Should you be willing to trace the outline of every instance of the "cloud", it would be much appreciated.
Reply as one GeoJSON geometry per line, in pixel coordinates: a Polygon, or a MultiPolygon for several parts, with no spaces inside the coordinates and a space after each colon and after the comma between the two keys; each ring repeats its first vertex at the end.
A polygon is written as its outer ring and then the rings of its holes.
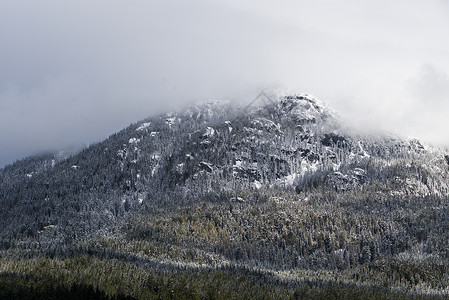
{"type": "MultiPolygon", "coordinates": [[[[42,150],[98,141],[132,122],[195,100],[227,98],[242,102],[249,102],[260,89],[280,86],[298,91],[312,93],[326,101],[353,121],[425,138],[433,142],[448,141],[442,132],[429,135],[434,117],[432,111],[425,115],[419,127],[412,118],[424,99],[420,93],[435,94],[437,113],[448,110],[444,100],[447,92],[442,85],[433,83],[449,71],[449,24],[447,4],[443,1],[363,1],[347,0],[338,2],[327,0],[306,1],[280,0],[275,2],[267,0],[192,0],[187,2],[179,0],[133,0],[127,1],[44,0],[27,2],[15,1],[0,3],[0,66],[0,139],[1,143],[0,166],[22,157],[42,150]],[[436,74],[420,69],[425,65],[434,66],[436,74]]],[[[442,118],[439,126],[445,125],[442,118]]]]}
{"type": "Polygon", "coordinates": [[[449,125],[448,117],[449,109],[449,74],[445,71],[431,64],[424,64],[418,74],[406,82],[406,86],[410,98],[407,117],[403,121],[408,125],[407,130],[409,134],[414,134],[422,139],[439,143],[449,145],[449,137],[447,134],[447,129],[449,125]]]}
{"type": "Polygon", "coordinates": [[[424,64],[415,78],[411,78],[407,83],[408,88],[411,95],[418,105],[419,105],[418,110],[424,109],[436,112],[442,108],[446,108],[449,104],[449,76],[447,72],[431,64],[424,64]]]}

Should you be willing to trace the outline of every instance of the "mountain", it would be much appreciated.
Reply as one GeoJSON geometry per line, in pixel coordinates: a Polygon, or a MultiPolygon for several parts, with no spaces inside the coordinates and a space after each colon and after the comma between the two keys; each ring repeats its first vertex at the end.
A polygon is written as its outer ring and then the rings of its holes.
{"type": "Polygon", "coordinates": [[[66,287],[80,282],[93,286],[109,297],[127,296],[139,298],[158,295],[166,288],[177,290],[187,281],[199,298],[206,298],[199,287],[207,285],[214,296],[218,291],[237,298],[257,292],[277,298],[300,297],[305,299],[340,293],[354,293],[354,298],[370,295],[382,297],[446,297],[449,290],[449,223],[448,219],[449,157],[443,150],[424,146],[419,141],[405,139],[388,134],[374,136],[354,130],[323,102],[308,94],[273,96],[262,94],[265,99],[244,108],[218,101],[193,105],[183,110],[153,117],[133,124],[103,141],[74,154],[57,156],[50,154],[27,158],[0,170],[0,274],[15,274],[12,279],[0,281],[7,286],[18,283],[14,276],[35,276],[36,259],[57,269],[56,275],[43,274],[66,287]],[[118,261],[123,271],[135,267],[142,278],[130,280],[119,272],[115,288],[106,282],[84,281],[75,275],[87,268],[92,274],[103,268],[107,268],[118,261]],[[149,290],[141,280],[151,278],[159,290],[149,290]],[[234,277],[245,283],[234,296],[231,286],[236,284],[234,277]],[[218,276],[226,282],[208,282],[209,275],[218,276]],[[92,268],[79,261],[80,257],[91,262],[92,268]],[[167,283],[167,274],[175,280],[167,283]]]}

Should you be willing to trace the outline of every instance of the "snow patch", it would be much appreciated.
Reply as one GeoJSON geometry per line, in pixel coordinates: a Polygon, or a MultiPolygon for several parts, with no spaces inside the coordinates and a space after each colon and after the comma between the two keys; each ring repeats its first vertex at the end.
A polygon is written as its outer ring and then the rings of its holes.
{"type": "Polygon", "coordinates": [[[229,199],[231,200],[229,201],[234,202],[244,203],[247,201],[241,197],[233,197],[229,199]]]}
{"type": "Polygon", "coordinates": [[[229,133],[232,133],[233,127],[231,127],[231,123],[232,122],[228,121],[223,122],[228,126],[229,133]]]}
{"type": "Polygon", "coordinates": [[[151,125],[151,122],[148,122],[144,123],[135,130],[137,131],[141,131],[145,129],[151,125]]]}
{"type": "Polygon", "coordinates": [[[255,181],[251,183],[251,187],[257,189],[257,190],[261,189],[263,185],[258,181],[256,179],[255,181]]]}
{"type": "Polygon", "coordinates": [[[135,145],[140,142],[140,139],[134,138],[130,138],[128,142],[130,143],[128,144],[134,144],[135,145]]]}
{"type": "Polygon", "coordinates": [[[288,175],[281,178],[275,182],[281,185],[288,186],[293,186],[294,182],[295,183],[298,176],[298,174],[294,173],[289,175],[288,175]]]}
{"type": "Polygon", "coordinates": [[[170,129],[175,122],[176,120],[176,117],[168,117],[165,119],[165,123],[169,126],[170,129]]]}
{"type": "Polygon", "coordinates": [[[213,136],[215,133],[215,129],[211,127],[207,127],[206,130],[206,131],[203,135],[204,138],[208,138],[213,136]]]}

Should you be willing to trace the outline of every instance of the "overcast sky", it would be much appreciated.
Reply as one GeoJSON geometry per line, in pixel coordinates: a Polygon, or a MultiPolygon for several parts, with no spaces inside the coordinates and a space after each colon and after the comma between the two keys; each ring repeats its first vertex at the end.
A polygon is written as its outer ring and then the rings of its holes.
{"type": "Polygon", "coordinates": [[[279,87],[315,95],[355,123],[381,128],[434,143],[449,144],[449,1],[443,0],[358,0],[324,1],[278,0],[274,1],[258,0],[140,0],[38,0],[0,0],[0,167],[24,156],[48,149],[55,149],[99,141],[133,122],[192,101],[210,99],[229,99],[247,103],[262,89],[279,87]]]}

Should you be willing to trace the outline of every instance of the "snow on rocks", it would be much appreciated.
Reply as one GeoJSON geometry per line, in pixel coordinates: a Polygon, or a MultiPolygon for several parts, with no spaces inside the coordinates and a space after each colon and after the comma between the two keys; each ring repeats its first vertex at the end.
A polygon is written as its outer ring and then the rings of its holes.
{"type": "Polygon", "coordinates": [[[261,183],[257,180],[256,180],[250,184],[251,187],[258,190],[262,188],[263,187],[262,183],[261,183]]]}
{"type": "Polygon", "coordinates": [[[176,120],[176,117],[174,117],[168,116],[170,117],[166,117],[165,122],[168,126],[170,128],[172,128],[173,124],[175,124],[176,120]]]}
{"type": "Polygon", "coordinates": [[[230,133],[232,133],[233,129],[232,125],[231,127],[231,122],[228,120],[224,122],[228,127],[229,134],[230,133]]]}
{"type": "Polygon", "coordinates": [[[231,202],[245,203],[247,201],[241,197],[233,197],[231,198],[230,199],[231,202]]]}
{"type": "Polygon", "coordinates": [[[139,143],[140,141],[140,139],[134,138],[130,138],[128,142],[129,144],[133,144],[135,145],[139,143]]]}
{"type": "Polygon", "coordinates": [[[281,133],[280,124],[274,122],[268,119],[264,118],[258,118],[252,121],[252,126],[253,126],[258,129],[263,130],[265,130],[269,132],[277,133],[277,134],[281,133]]]}
{"type": "Polygon", "coordinates": [[[204,138],[209,138],[213,136],[214,136],[215,132],[215,129],[211,127],[207,127],[205,133],[201,136],[204,138]]]}
{"type": "Polygon", "coordinates": [[[344,191],[355,187],[360,186],[365,183],[366,179],[366,171],[360,168],[356,168],[351,170],[346,174],[341,173],[343,172],[336,171],[332,173],[327,176],[327,183],[334,188],[339,191],[344,191]]]}

